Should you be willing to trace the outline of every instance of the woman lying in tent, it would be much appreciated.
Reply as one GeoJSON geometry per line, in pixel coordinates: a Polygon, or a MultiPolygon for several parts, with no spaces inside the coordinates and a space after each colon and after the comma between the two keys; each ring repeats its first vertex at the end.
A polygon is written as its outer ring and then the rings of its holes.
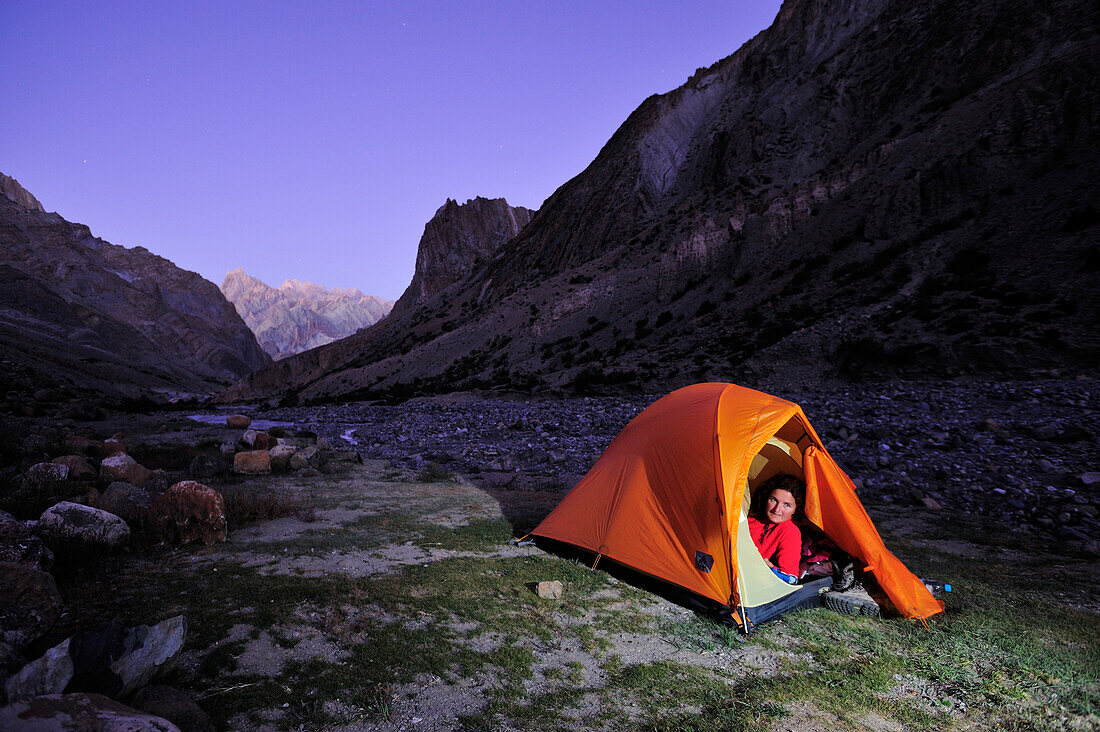
{"type": "Polygon", "coordinates": [[[797,584],[800,574],[799,566],[802,555],[802,538],[800,529],[792,519],[805,503],[805,485],[798,479],[788,474],[778,474],[770,479],[755,492],[755,504],[747,519],[752,539],[768,566],[778,577],[789,584],[797,584]]]}

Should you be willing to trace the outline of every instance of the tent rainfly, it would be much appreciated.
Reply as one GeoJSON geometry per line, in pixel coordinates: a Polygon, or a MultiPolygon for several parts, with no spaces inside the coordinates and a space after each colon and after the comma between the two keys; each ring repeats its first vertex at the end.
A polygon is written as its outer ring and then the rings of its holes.
{"type": "Polygon", "coordinates": [[[800,407],[792,402],[733,384],[703,383],[677,390],[649,406],[625,427],[585,476],[531,534],[580,547],[713,601],[747,633],[755,626],[791,608],[793,593],[800,589],[774,577],[750,538],[747,522],[752,490],[779,472],[803,478],[806,488],[805,517],[872,576],[895,611],[904,617],[922,619],[943,611],[943,605],[886,547],[857,496],[853,483],[830,456],[800,407]]]}

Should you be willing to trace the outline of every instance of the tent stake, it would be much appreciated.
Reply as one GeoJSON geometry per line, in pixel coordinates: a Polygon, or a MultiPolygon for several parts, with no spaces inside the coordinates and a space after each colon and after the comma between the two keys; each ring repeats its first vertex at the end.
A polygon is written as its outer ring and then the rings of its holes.
{"type": "Polygon", "coordinates": [[[596,558],[591,568],[591,571],[594,571],[599,563],[600,560],[602,556],[602,554],[597,554],[596,558]]]}

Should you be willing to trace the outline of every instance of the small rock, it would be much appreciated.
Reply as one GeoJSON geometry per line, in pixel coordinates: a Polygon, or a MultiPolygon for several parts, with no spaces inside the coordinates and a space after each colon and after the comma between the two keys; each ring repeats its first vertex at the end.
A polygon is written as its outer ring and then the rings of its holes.
{"type": "Polygon", "coordinates": [[[931,510],[941,510],[941,505],[934,498],[928,497],[923,497],[920,502],[927,508],[931,510]]]}
{"type": "Polygon", "coordinates": [[[247,429],[238,440],[239,444],[250,449],[254,449],[255,442],[257,437],[260,433],[254,429],[247,429]]]}
{"type": "Polygon", "coordinates": [[[183,481],[174,485],[157,498],[149,510],[150,521],[159,537],[163,540],[185,544],[198,540],[208,545],[218,541],[225,541],[227,534],[224,500],[221,494],[212,488],[193,481],[183,481]]]}
{"type": "Polygon", "coordinates": [[[247,429],[250,425],[252,420],[249,416],[241,414],[228,415],[225,422],[229,428],[236,429],[247,429]]]}
{"type": "Polygon", "coordinates": [[[149,477],[150,471],[139,464],[131,457],[124,452],[120,452],[102,460],[100,464],[100,478],[103,482],[122,481],[141,486],[149,477]]]}
{"type": "Polygon", "coordinates": [[[536,583],[535,588],[535,593],[542,599],[556,600],[561,598],[563,594],[563,584],[559,581],[555,580],[553,581],[544,581],[536,583]]]}
{"type": "Polygon", "coordinates": [[[358,452],[354,450],[323,450],[322,460],[327,463],[349,463],[362,464],[362,458],[358,452]]]}
{"type": "Polygon", "coordinates": [[[44,511],[35,528],[46,544],[57,550],[69,552],[110,549],[125,545],[129,540],[131,532],[125,521],[115,514],[99,509],[67,501],[63,501],[44,511]]]}
{"type": "Polygon", "coordinates": [[[270,474],[272,470],[270,455],[269,451],[265,449],[259,449],[235,453],[234,457],[233,472],[243,474],[259,475],[262,474],[270,474]]]}
{"type": "Polygon", "coordinates": [[[269,450],[270,463],[272,471],[284,472],[290,469],[290,462],[292,457],[299,449],[289,445],[276,445],[269,450]]]}
{"type": "Polygon", "coordinates": [[[78,693],[74,694],[51,694],[15,703],[0,709],[0,728],[11,732],[53,730],[101,730],[105,732],[179,732],[179,728],[167,720],[135,710],[103,695],[78,693]]]}
{"type": "Polygon", "coordinates": [[[1054,524],[1054,520],[1045,516],[1040,518],[1036,519],[1036,523],[1040,526],[1044,528],[1051,528],[1054,524]]]}
{"type": "Polygon", "coordinates": [[[131,701],[131,705],[137,709],[166,719],[180,728],[181,732],[214,732],[216,728],[209,717],[196,702],[183,692],[173,687],[160,685],[149,685],[139,690],[131,701]]]}
{"type": "Polygon", "coordinates": [[[1100,472],[1086,472],[1078,476],[1078,479],[1082,485],[1088,486],[1092,486],[1100,484],[1100,472]]]}
{"type": "Polygon", "coordinates": [[[1072,519],[1072,515],[1067,512],[1062,512],[1057,515],[1057,520],[1060,524],[1064,524],[1069,523],[1072,519]]]}
{"type": "Polygon", "coordinates": [[[1059,437],[1062,431],[1057,426],[1049,424],[1045,424],[1033,430],[1033,434],[1036,438],[1041,440],[1052,441],[1059,437]]]}
{"type": "Polygon", "coordinates": [[[292,470],[301,470],[308,468],[319,469],[321,466],[321,454],[320,449],[315,445],[300,450],[290,458],[289,465],[292,470]]]}
{"type": "Polygon", "coordinates": [[[94,480],[96,477],[96,473],[85,457],[78,455],[66,455],[52,460],[53,463],[66,466],[68,469],[68,479],[73,480],[94,480]]]}
{"type": "Polygon", "coordinates": [[[73,663],[69,654],[70,640],[66,640],[49,650],[41,657],[27,664],[6,682],[5,687],[9,704],[38,696],[62,693],[73,676],[73,663]]]}

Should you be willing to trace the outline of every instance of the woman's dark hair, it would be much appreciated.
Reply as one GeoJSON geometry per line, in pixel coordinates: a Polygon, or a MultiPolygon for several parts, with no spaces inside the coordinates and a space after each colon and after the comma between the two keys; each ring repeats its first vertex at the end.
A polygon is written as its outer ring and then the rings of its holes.
{"type": "Polygon", "coordinates": [[[764,515],[764,506],[768,497],[773,490],[780,489],[787,491],[794,497],[796,504],[794,517],[801,516],[805,502],[805,484],[800,479],[788,474],[777,474],[760,486],[753,495],[752,508],[751,513],[759,517],[764,515]]]}

